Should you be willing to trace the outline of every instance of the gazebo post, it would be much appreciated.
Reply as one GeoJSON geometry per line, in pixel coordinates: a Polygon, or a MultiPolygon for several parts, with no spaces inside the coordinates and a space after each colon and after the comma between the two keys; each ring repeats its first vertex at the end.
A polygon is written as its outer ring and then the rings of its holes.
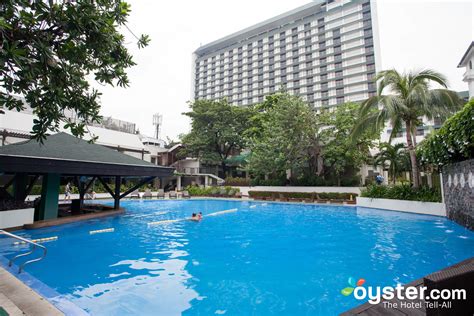
{"type": "Polygon", "coordinates": [[[15,175],[14,182],[14,188],[13,186],[14,192],[14,199],[18,201],[23,200],[26,198],[26,191],[28,184],[28,175],[25,173],[20,172],[15,175]]]}
{"type": "Polygon", "coordinates": [[[60,175],[55,173],[49,173],[43,176],[42,187],[40,208],[39,211],[39,220],[52,219],[57,218],[58,212],[59,189],[60,181],[60,175]]]}
{"type": "Polygon", "coordinates": [[[120,176],[116,176],[115,179],[115,186],[114,203],[114,209],[117,210],[120,208],[120,194],[121,178],[120,176]]]}

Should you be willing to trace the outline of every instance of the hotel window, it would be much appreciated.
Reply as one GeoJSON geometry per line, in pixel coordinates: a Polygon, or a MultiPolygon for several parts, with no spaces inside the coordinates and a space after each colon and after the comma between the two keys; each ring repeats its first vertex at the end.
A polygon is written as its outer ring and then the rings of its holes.
{"type": "Polygon", "coordinates": [[[424,134],[424,129],[417,129],[416,134],[418,136],[423,136],[424,134]]]}

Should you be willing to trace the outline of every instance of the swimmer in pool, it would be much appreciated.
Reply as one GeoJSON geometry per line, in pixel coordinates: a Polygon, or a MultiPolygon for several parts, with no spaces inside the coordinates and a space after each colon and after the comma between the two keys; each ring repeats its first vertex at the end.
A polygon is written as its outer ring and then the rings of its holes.
{"type": "Polygon", "coordinates": [[[200,221],[202,217],[195,213],[193,213],[190,219],[190,220],[195,221],[200,221]]]}

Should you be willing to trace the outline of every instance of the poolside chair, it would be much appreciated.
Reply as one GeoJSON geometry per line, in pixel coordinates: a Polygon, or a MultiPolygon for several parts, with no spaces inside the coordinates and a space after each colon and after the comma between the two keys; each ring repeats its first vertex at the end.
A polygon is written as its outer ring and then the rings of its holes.
{"type": "Polygon", "coordinates": [[[169,194],[169,198],[171,199],[175,198],[173,199],[177,199],[177,195],[176,191],[170,191],[169,194]]]}
{"type": "Polygon", "coordinates": [[[186,198],[189,199],[191,197],[188,191],[183,191],[182,194],[182,198],[186,198]]]}
{"type": "Polygon", "coordinates": [[[150,198],[154,197],[152,195],[151,189],[146,189],[143,195],[144,200],[146,198],[150,198]]]}
{"type": "Polygon", "coordinates": [[[140,195],[138,190],[136,190],[131,193],[130,194],[130,199],[135,198],[140,198],[140,195]]]}
{"type": "Polygon", "coordinates": [[[164,189],[159,189],[157,194],[157,198],[163,198],[164,200],[165,196],[164,189]]]}

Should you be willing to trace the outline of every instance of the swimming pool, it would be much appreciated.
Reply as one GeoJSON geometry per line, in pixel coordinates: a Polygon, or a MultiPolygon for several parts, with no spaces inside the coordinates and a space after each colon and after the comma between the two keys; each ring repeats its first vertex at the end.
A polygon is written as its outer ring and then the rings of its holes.
{"type": "MultiPolygon", "coordinates": [[[[391,285],[408,282],[474,255],[474,233],[444,218],[353,207],[217,200],[125,201],[121,205],[128,210],[125,215],[41,229],[17,232],[32,239],[57,236],[59,240],[46,243],[48,254],[44,260],[27,266],[28,273],[93,315],[334,315],[362,303],[351,296],[345,297],[339,292],[346,286],[349,277],[366,279],[368,285],[391,285]],[[182,221],[153,225],[147,223],[163,220],[180,219],[200,210],[205,214],[236,208],[238,211],[205,218],[200,222],[182,221]],[[91,234],[93,230],[110,229],[114,231],[91,234]]],[[[12,241],[0,237],[0,255],[9,258],[26,246],[13,246],[12,241]]]]}

